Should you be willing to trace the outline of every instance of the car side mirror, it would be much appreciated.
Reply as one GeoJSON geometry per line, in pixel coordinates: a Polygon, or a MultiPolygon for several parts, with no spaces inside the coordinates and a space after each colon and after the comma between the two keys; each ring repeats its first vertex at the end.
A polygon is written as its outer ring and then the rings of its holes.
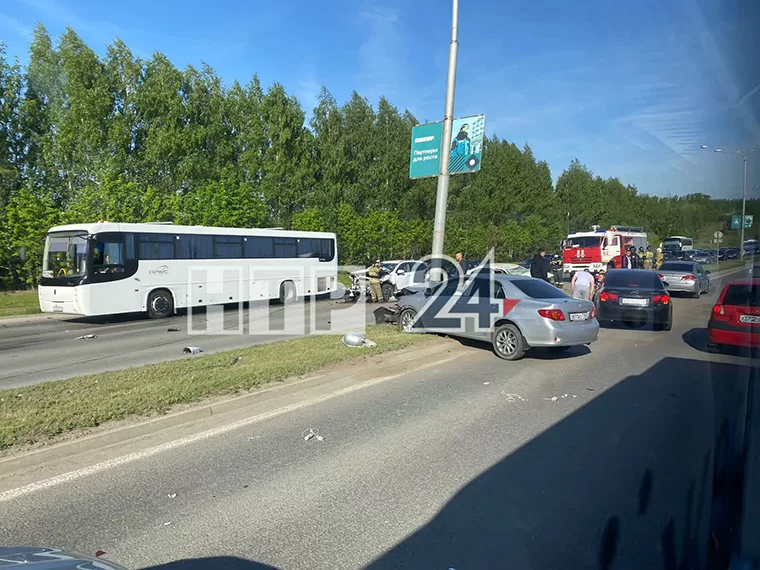
{"type": "Polygon", "coordinates": [[[406,272],[402,269],[400,269],[397,271],[397,275],[404,275],[405,273],[406,272]]]}
{"type": "Polygon", "coordinates": [[[669,286],[669,283],[666,281],[662,281],[663,286],[666,288],[670,287],[669,286]]]}

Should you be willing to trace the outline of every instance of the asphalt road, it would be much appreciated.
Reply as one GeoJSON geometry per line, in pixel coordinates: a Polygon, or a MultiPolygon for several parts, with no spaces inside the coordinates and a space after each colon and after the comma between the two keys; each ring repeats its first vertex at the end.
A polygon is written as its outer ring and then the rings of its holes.
{"type": "Polygon", "coordinates": [[[521,362],[505,363],[477,345],[456,361],[373,384],[365,388],[84,477],[71,484],[53,486],[0,503],[0,527],[4,544],[53,545],[88,553],[103,549],[111,559],[131,568],[340,569],[363,568],[458,569],[493,568],[704,568],[708,544],[714,543],[712,526],[729,517],[728,498],[735,489],[754,362],[742,355],[710,355],[704,351],[705,325],[714,294],[699,300],[675,299],[675,324],[671,332],[603,329],[598,343],[559,355],[534,350],[521,362]],[[302,430],[315,427],[325,440],[303,441],[302,430]]]}
{"type": "Polygon", "coordinates": [[[364,322],[375,322],[372,313],[378,306],[371,304],[354,304],[331,300],[322,300],[288,307],[260,305],[220,308],[197,311],[159,320],[152,320],[142,315],[125,315],[88,319],[69,316],[34,316],[0,320],[0,389],[15,388],[36,383],[184,358],[183,348],[196,345],[209,353],[280,340],[313,330],[328,332],[348,323],[355,329],[363,328],[364,322]],[[96,335],[91,339],[76,339],[87,335],[96,335]]]}

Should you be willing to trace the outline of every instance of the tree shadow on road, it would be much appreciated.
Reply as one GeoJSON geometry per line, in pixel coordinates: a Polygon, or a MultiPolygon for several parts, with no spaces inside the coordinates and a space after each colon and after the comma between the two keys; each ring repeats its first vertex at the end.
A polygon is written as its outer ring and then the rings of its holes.
{"type": "Polygon", "coordinates": [[[219,557],[211,557],[180,560],[156,566],[144,568],[143,570],[278,570],[274,567],[240,558],[228,556],[221,556],[219,557]]]}
{"type": "Polygon", "coordinates": [[[737,499],[741,484],[748,391],[757,371],[750,367],[691,359],[665,358],[640,375],[629,377],[606,391],[468,483],[428,523],[367,567],[372,569],[507,568],[707,568],[713,543],[728,551],[738,518],[737,499]],[[731,508],[714,508],[727,503],[731,508]]]}

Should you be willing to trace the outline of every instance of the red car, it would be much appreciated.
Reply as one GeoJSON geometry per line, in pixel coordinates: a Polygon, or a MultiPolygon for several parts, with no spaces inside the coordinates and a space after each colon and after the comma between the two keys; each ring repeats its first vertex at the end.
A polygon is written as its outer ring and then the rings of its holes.
{"type": "Polygon", "coordinates": [[[714,350],[729,346],[751,348],[760,348],[760,278],[753,278],[733,281],[725,286],[713,308],[708,325],[708,347],[714,350]]]}

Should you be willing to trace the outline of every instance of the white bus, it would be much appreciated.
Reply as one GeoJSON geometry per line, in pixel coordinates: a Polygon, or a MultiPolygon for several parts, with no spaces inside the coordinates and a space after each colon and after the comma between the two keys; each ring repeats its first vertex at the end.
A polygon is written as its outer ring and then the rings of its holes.
{"type": "Polygon", "coordinates": [[[151,224],[101,223],[55,226],[47,234],[39,292],[40,309],[44,312],[92,316],[139,312],[145,312],[152,318],[167,317],[182,308],[271,299],[287,303],[302,297],[328,293],[337,289],[337,247],[335,233],[183,226],[159,223],[151,224]]]}
{"type": "Polygon", "coordinates": [[[693,251],[693,239],[683,236],[672,236],[663,240],[660,247],[666,252],[676,253],[682,251],[693,251]]]}

